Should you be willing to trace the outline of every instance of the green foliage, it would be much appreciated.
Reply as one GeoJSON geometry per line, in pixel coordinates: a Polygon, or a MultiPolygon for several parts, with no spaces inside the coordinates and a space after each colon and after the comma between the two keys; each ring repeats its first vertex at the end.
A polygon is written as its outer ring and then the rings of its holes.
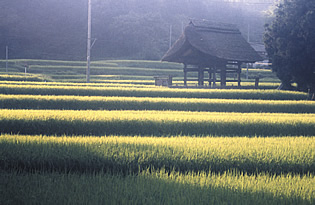
{"type": "Polygon", "coordinates": [[[164,169],[169,172],[173,171],[198,173],[203,172],[208,172],[223,173],[229,170],[235,170],[251,175],[264,172],[273,175],[277,175],[287,173],[304,175],[310,173],[315,174],[315,153],[313,152],[315,145],[315,139],[312,137],[308,138],[302,137],[284,137],[256,138],[240,137],[236,138],[224,137],[207,137],[203,138],[181,137],[173,136],[169,138],[108,136],[104,137],[72,137],[68,136],[58,137],[11,135],[2,135],[0,139],[0,144],[2,159],[0,168],[6,170],[24,170],[74,172],[97,172],[102,171],[112,173],[120,173],[124,174],[141,172],[148,169],[153,170],[157,170],[164,169]]]}
{"type": "Polygon", "coordinates": [[[236,100],[230,99],[208,99],[186,98],[160,98],[138,97],[112,97],[108,96],[104,97],[76,96],[50,96],[28,95],[6,95],[0,94],[0,108],[5,109],[42,109],[77,110],[161,110],[194,111],[223,112],[262,112],[295,113],[315,113],[315,102],[309,101],[295,101],[253,100],[244,100],[240,99],[236,100]]]}
{"type": "Polygon", "coordinates": [[[314,57],[315,53],[315,2],[312,0],[286,0],[280,3],[275,11],[275,18],[271,24],[266,27],[265,40],[266,49],[270,58],[272,59],[273,69],[277,74],[283,83],[286,89],[292,89],[291,83],[296,82],[299,90],[306,91],[310,90],[311,93],[315,93],[315,61],[314,57]]]}
{"type": "Polygon", "coordinates": [[[40,95],[65,95],[88,96],[114,96],[137,97],[160,97],[191,98],[207,98],[230,99],[253,99],[276,100],[303,100],[307,99],[307,95],[303,93],[274,90],[251,90],[233,89],[229,90],[211,89],[175,89],[155,87],[104,87],[75,85],[63,86],[53,85],[49,86],[41,85],[28,85],[0,84],[0,94],[17,94],[40,95]]]}
{"type": "Polygon", "coordinates": [[[44,77],[40,75],[36,75],[30,74],[24,75],[16,73],[17,74],[10,75],[6,74],[2,75],[0,73],[0,82],[7,81],[23,81],[38,82],[49,81],[50,79],[46,77],[44,77]]]}
{"type": "Polygon", "coordinates": [[[38,172],[32,173],[21,171],[14,171],[10,172],[0,171],[0,189],[2,202],[6,204],[18,204],[22,203],[29,204],[134,204],[172,204],[176,205],[191,204],[210,205],[208,204],[263,205],[267,204],[274,205],[285,205],[290,204],[309,205],[314,204],[314,186],[315,180],[314,175],[300,177],[283,174],[277,177],[273,177],[268,174],[262,173],[256,176],[249,176],[239,173],[227,172],[219,175],[203,172],[199,174],[191,173],[182,174],[177,172],[167,173],[163,170],[157,171],[152,172],[146,171],[136,175],[128,175],[123,177],[117,174],[99,173],[90,174],[47,172],[38,172]]]}
{"type": "Polygon", "coordinates": [[[93,111],[89,110],[85,111],[63,110],[1,110],[0,117],[0,133],[7,133],[35,134],[52,135],[61,135],[65,134],[70,135],[126,135],[131,136],[135,135],[148,136],[192,135],[201,136],[206,136],[210,135],[219,136],[295,136],[299,135],[304,136],[310,136],[314,135],[315,129],[315,114],[294,114],[272,113],[235,113],[205,112],[155,111],[93,111]]]}
{"type": "Polygon", "coordinates": [[[245,137],[231,138],[212,137],[204,138],[180,137],[165,138],[145,137],[119,137],[115,136],[101,137],[72,137],[68,136],[58,137],[11,135],[0,135],[0,142],[1,166],[0,173],[0,187],[2,201],[6,202],[15,203],[20,200],[26,203],[44,202],[49,204],[53,197],[57,198],[50,203],[56,203],[56,199],[62,203],[98,203],[109,202],[115,203],[124,201],[138,203],[148,200],[150,204],[155,203],[187,204],[187,200],[193,200],[193,203],[204,204],[230,203],[237,204],[263,204],[267,203],[276,204],[312,204],[315,198],[314,193],[314,138],[297,137],[249,138],[245,137]]]}
{"type": "MultiPolygon", "coordinates": [[[[294,99],[305,99],[307,94],[295,92],[266,90],[178,89],[161,88],[145,84],[152,84],[152,80],[140,76],[124,75],[125,79],[117,79],[115,75],[105,75],[106,83],[79,83],[4,81],[0,82],[0,106],[12,109],[0,109],[0,203],[7,204],[180,204],[314,204],[315,140],[315,114],[303,114],[299,112],[314,112],[314,102],[298,101],[294,99]],[[261,113],[282,111],[286,113],[261,113]],[[186,110],[186,112],[167,110],[186,110]],[[147,111],[154,108],[159,111],[147,111]],[[288,114],[293,111],[299,114],[288,114]],[[32,135],[26,137],[23,133],[32,135]],[[126,109],[140,109],[135,111],[126,109]]],[[[102,61],[93,67],[130,68],[158,68],[159,63],[152,61],[102,61]]],[[[68,68],[75,72],[83,67],[79,62],[55,62],[60,71],[64,71],[68,68]]],[[[42,68],[56,69],[47,62],[34,60],[32,65],[37,65],[42,68]]],[[[177,70],[176,65],[163,65],[165,70],[177,70]]]]}
{"type": "MultiPolygon", "coordinates": [[[[91,82],[93,82],[93,86],[103,86],[112,87],[116,84],[123,86],[122,84],[133,86],[146,85],[154,85],[154,76],[173,76],[173,86],[184,86],[182,65],[177,63],[173,63],[157,61],[137,60],[105,60],[101,61],[91,61],[91,82]]],[[[8,81],[12,81],[14,79],[22,84],[22,81],[28,81],[32,80],[37,81],[36,76],[46,82],[48,81],[61,82],[73,82],[75,86],[86,81],[86,62],[82,61],[69,61],[47,60],[25,59],[8,60],[8,72],[6,72],[6,60],[0,60],[0,79],[8,81]],[[27,66],[27,78],[25,78],[25,66],[27,66]],[[19,75],[21,78],[14,78],[19,75]]],[[[250,89],[254,88],[254,81],[256,77],[260,77],[259,89],[275,89],[280,85],[279,80],[271,70],[259,69],[249,69],[249,79],[243,79],[242,85],[242,89],[250,89]]],[[[188,86],[196,86],[197,82],[195,81],[188,81],[188,86]]],[[[231,87],[236,86],[236,84],[228,81],[227,86],[231,87]]],[[[187,77],[197,79],[197,74],[191,74],[187,77]]],[[[245,78],[245,69],[243,69],[242,78],[245,78]]],[[[236,77],[231,75],[230,74],[229,79],[233,79],[236,77]]],[[[8,82],[0,81],[3,84],[8,84],[8,82]]],[[[11,82],[16,84],[18,82],[11,82]]]]}
{"type": "MultiPolygon", "coordinates": [[[[251,41],[261,41],[262,27],[264,21],[260,11],[264,10],[269,5],[261,4],[249,5],[241,3],[233,3],[222,1],[211,1],[197,0],[191,1],[165,0],[108,0],[104,1],[98,0],[93,0],[92,5],[92,38],[97,40],[92,49],[92,59],[112,58],[127,59],[152,59],[159,60],[169,47],[169,29],[172,24],[172,44],[182,32],[182,24],[187,26],[190,18],[209,19],[215,21],[226,22],[238,24],[244,34],[247,33],[247,26],[250,25],[252,32],[251,41]]],[[[86,59],[86,45],[87,1],[83,0],[68,1],[58,0],[36,0],[30,1],[20,0],[8,1],[0,1],[0,31],[1,35],[0,44],[1,51],[0,58],[5,59],[4,47],[9,45],[9,58],[69,59],[82,60],[86,59]]]]}
{"type": "MultiPolygon", "coordinates": [[[[160,61],[120,60],[108,60],[104,61],[91,61],[91,77],[92,82],[97,81],[94,79],[106,79],[106,76],[114,76],[115,79],[122,79],[126,78],[129,79],[140,78],[151,79],[153,85],[153,76],[164,75],[179,76],[183,76],[182,66],[181,64],[161,62],[160,61]]],[[[25,76],[25,66],[27,69],[27,75],[37,75],[46,76],[46,78],[56,81],[73,81],[73,79],[80,80],[85,83],[86,79],[86,62],[82,61],[68,61],[46,60],[17,59],[16,59],[16,60],[8,60],[8,72],[5,72],[6,60],[0,60],[0,72],[2,71],[6,75],[15,75],[19,73],[25,76]]]]}

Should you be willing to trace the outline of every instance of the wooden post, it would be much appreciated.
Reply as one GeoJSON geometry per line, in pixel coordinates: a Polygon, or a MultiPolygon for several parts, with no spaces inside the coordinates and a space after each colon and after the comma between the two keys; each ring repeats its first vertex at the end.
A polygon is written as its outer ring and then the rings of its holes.
{"type": "Polygon", "coordinates": [[[238,65],[237,75],[238,81],[238,87],[241,87],[241,62],[239,62],[238,65]]]}
{"type": "Polygon", "coordinates": [[[216,85],[216,74],[217,70],[216,72],[216,66],[214,66],[213,73],[213,87],[217,86],[216,85]]]}
{"type": "Polygon", "coordinates": [[[258,89],[259,85],[259,77],[256,77],[255,80],[255,89],[258,89]]]}
{"type": "Polygon", "coordinates": [[[221,87],[225,87],[226,85],[226,66],[221,66],[221,87]]]}
{"type": "Polygon", "coordinates": [[[187,84],[187,64],[184,63],[184,85],[186,88],[187,84]]]}
{"type": "Polygon", "coordinates": [[[209,87],[211,87],[212,74],[213,70],[209,67],[208,74],[209,74],[209,78],[208,83],[209,81],[209,87]]]}
{"type": "Polygon", "coordinates": [[[204,69],[202,67],[198,67],[198,86],[203,86],[204,84],[204,69]]]}
{"type": "Polygon", "coordinates": [[[201,86],[204,86],[204,68],[202,68],[200,72],[201,72],[201,86]]]}
{"type": "Polygon", "coordinates": [[[202,82],[201,75],[201,71],[199,67],[198,68],[198,86],[201,86],[201,80],[202,82]]]}
{"type": "Polygon", "coordinates": [[[168,87],[171,87],[172,85],[172,78],[173,78],[170,74],[168,77],[168,87]]]}

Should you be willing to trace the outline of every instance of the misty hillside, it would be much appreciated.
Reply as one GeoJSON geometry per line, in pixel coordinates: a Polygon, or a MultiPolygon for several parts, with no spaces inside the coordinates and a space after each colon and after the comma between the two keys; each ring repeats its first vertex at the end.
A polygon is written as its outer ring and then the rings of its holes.
{"type": "MultiPolygon", "coordinates": [[[[245,38],[253,42],[262,42],[263,26],[266,20],[264,13],[272,4],[273,0],[247,0],[243,3],[231,0],[107,0],[92,0],[92,36],[96,41],[92,51],[92,59],[146,59],[150,60],[160,59],[169,48],[170,34],[171,27],[172,43],[174,43],[181,33],[184,26],[189,23],[189,19],[204,19],[237,24],[245,38]]],[[[86,59],[87,13],[87,0],[1,0],[0,5],[0,58],[5,59],[5,47],[9,46],[9,58],[55,59],[82,60],[86,59]]]]}

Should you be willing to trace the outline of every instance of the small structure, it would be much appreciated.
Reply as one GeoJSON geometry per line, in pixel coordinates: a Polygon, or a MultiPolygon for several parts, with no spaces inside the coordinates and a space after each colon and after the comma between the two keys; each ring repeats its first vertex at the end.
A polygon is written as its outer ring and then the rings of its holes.
{"type": "Polygon", "coordinates": [[[187,81],[196,80],[199,86],[204,86],[204,81],[208,81],[210,86],[215,86],[217,81],[217,76],[220,76],[220,82],[222,87],[226,86],[226,82],[237,82],[239,87],[241,82],[240,73],[241,75],[241,63],[252,63],[263,60],[243,37],[235,25],[219,23],[203,20],[191,20],[181,36],[162,58],[162,61],[175,62],[184,64],[184,85],[187,86],[187,81]],[[187,72],[194,72],[198,74],[198,79],[187,79],[187,72]],[[231,74],[235,78],[227,81],[227,74],[231,74]],[[205,80],[205,72],[209,73],[208,74],[205,80]]]}
{"type": "Polygon", "coordinates": [[[172,86],[172,76],[156,76],[154,77],[155,81],[155,86],[165,86],[169,87],[172,86]]]}

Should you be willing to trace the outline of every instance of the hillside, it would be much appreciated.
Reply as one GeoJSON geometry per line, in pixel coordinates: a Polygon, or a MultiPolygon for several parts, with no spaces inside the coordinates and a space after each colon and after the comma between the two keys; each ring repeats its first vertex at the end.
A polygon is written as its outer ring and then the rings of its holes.
{"type": "MultiPolygon", "coordinates": [[[[195,0],[191,1],[185,0],[181,1],[175,0],[134,0],[130,1],[122,0],[92,0],[92,41],[97,40],[92,50],[92,59],[136,59],[159,60],[168,49],[170,43],[174,43],[182,32],[184,26],[188,24],[190,19],[208,19],[214,21],[236,24],[242,32],[243,36],[251,42],[262,43],[262,36],[266,19],[264,12],[274,3],[269,0],[259,4],[256,0],[244,2],[219,0],[213,1],[195,0]]],[[[30,1],[20,0],[0,1],[0,59],[5,59],[5,47],[9,46],[9,59],[21,59],[26,58],[37,59],[86,60],[87,20],[87,0],[81,0],[34,0],[30,1]]]]}
{"type": "MultiPolygon", "coordinates": [[[[133,84],[154,85],[154,76],[173,76],[173,85],[183,86],[183,72],[181,64],[171,63],[156,61],[122,60],[104,60],[102,61],[93,61],[91,64],[91,83],[118,83],[133,84]]],[[[86,82],[86,62],[82,61],[67,61],[45,60],[38,60],[21,59],[17,60],[8,60],[8,74],[6,71],[6,61],[0,59],[0,79],[3,81],[21,80],[32,81],[43,81],[77,83],[82,83],[86,82]],[[25,66],[26,68],[26,75],[25,72],[25,66]]],[[[243,88],[251,88],[254,86],[255,78],[260,77],[260,88],[267,89],[275,89],[280,85],[280,81],[276,77],[274,73],[269,69],[249,69],[249,79],[246,79],[246,68],[243,68],[242,75],[242,84],[243,88]]],[[[197,82],[191,81],[188,86],[196,86],[197,82]]],[[[229,83],[228,86],[233,86],[233,83],[229,83]]],[[[191,77],[195,77],[193,73],[191,77]]],[[[230,76],[228,77],[232,78],[235,76],[230,76]]]]}

